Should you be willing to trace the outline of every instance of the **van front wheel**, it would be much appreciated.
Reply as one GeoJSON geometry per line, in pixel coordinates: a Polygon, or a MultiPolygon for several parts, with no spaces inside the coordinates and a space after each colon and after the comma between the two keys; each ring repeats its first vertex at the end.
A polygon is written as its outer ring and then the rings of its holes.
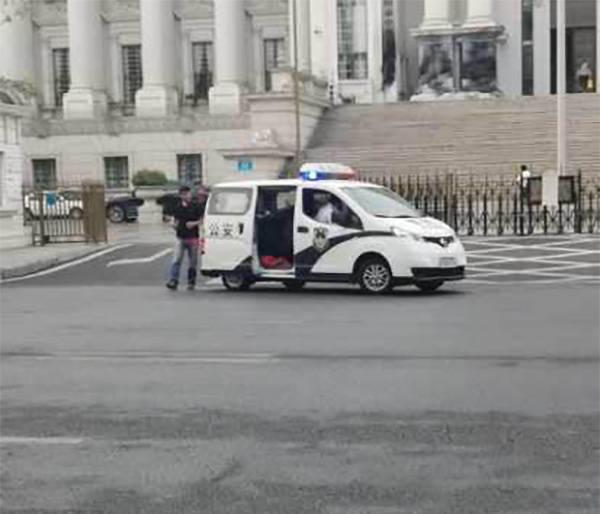
{"type": "Polygon", "coordinates": [[[372,257],[363,262],[358,271],[357,279],[363,292],[370,294],[380,294],[390,291],[392,287],[392,276],[391,271],[387,263],[381,258],[372,257]]]}
{"type": "Polygon", "coordinates": [[[222,282],[226,289],[234,291],[245,291],[249,289],[252,284],[252,280],[240,274],[236,273],[228,273],[222,275],[222,282]]]}

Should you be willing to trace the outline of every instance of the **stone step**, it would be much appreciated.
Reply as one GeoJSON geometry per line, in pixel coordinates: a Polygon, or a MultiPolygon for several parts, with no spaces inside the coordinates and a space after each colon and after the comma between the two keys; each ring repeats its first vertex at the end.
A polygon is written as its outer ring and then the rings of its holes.
{"type": "MultiPolygon", "coordinates": [[[[321,120],[306,151],[307,159],[319,161],[333,160],[343,162],[362,170],[388,170],[442,168],[481,167],[513,170],[513,162],[533,163],[540,168],[554,167],[556,158],[556,96],[542,97],[502,98],[494,100],[426,103],[408,103],[340,106],[329,110],[321,120]]],[[[566,96],[567,115],[568,153],[571,163],[600,173],[600,94],[579,94],[566,96]]]]}

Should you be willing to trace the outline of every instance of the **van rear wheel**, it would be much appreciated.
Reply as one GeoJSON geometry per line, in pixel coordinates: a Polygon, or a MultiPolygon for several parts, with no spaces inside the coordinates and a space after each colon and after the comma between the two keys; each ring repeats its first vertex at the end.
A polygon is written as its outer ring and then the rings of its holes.
{"type": "Polygon", "coordinates": [[[222,275],[222,282],[226,289],[233,291],[245,291],[249,289],[252,284],[252,280],[240,274],[236,273],[227,273],[222,275]]]}

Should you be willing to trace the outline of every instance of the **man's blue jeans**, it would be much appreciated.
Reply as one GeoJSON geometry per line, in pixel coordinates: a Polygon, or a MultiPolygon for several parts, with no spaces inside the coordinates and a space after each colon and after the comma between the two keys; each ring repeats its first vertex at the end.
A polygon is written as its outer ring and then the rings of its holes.
{"type": "Polygon", "coordinates": [[[170,271],[170,279],[173,280],[179,281],[180,271],[184,256],[187,251],[189,264],[188,271],[188,282],[195,283],[197,272],[198,250],[199,249],[198,240],[189,240],[177,239],[177,242],[175,246],[172,263],[170,271]]]}

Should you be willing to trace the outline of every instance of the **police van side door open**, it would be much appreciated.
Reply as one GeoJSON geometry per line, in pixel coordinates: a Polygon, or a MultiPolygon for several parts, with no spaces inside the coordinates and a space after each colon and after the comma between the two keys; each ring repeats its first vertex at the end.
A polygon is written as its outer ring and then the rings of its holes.
{"type": "Polygon", "coordinates": [[[205,248],[202,268],[206,270],[233,271],[240,267],[251,269],[252,261],[254,234],[254,216],[256,197],[255,188],[249,187],[216,187],[211,193],[207,209],[207,214],[204,226],[205,248]]]}
{"type": "Polygon", "coordinates": [[[297,185],[267,185],[258,187],[256,206],[255,225],[255,240],[256,244],[255,269],[259,276],[294,276],[294,221],[297,185]]]}

